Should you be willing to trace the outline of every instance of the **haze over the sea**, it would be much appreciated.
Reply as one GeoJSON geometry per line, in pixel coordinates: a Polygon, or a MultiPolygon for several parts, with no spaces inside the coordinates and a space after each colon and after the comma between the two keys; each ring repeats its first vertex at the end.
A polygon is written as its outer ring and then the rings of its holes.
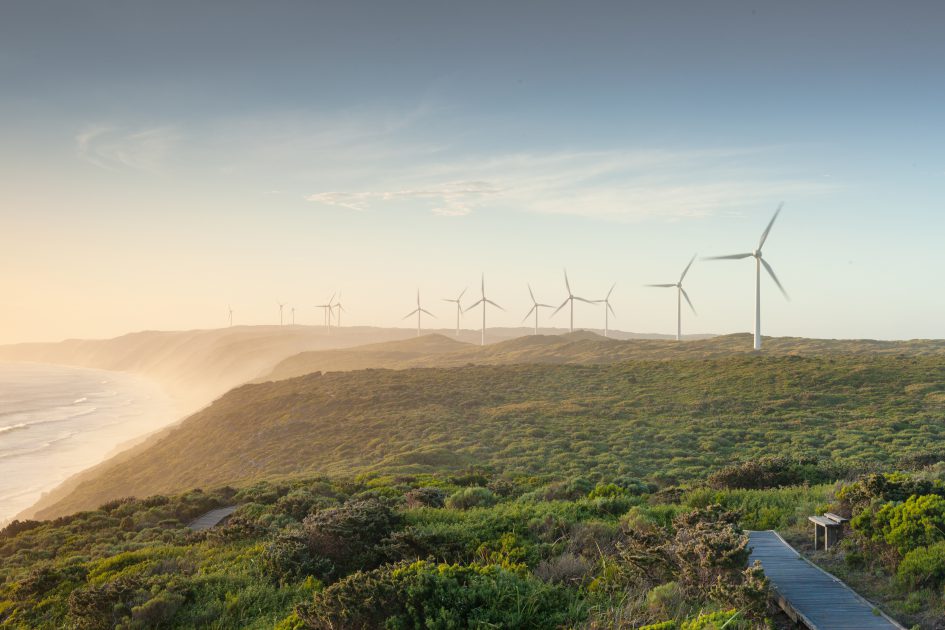
{"type": "Polygon", "coordinates": [[[175,408],[157,385],[145,379],[123,373],[73,367],[23,363],[0,363],[0,523],[12,518],[69,477],[99,462],[120,448],[176,419],[175,408]]]}

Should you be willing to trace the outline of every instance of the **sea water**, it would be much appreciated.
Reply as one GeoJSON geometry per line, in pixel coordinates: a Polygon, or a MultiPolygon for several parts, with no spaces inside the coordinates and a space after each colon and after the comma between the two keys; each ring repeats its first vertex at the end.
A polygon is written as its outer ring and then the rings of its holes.
{"type": "Polygon", "coordinates": [[[73,475],[101,461],[149,433],[174,421],[176,417],[175,406],[156,384],[129,374],[82,368],[28,363],[0,363],[0,525],[36,502],[42,495],[73,475]]]}

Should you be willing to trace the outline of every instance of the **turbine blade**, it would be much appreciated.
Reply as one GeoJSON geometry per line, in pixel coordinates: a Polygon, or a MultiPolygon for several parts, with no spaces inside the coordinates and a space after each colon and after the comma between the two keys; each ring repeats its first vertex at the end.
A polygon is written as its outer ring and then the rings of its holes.
{"type": "Polygon", "coordinates": [[[606,306],[608,310],[612,313],[610,314],[616,315],[615,311],[612,306],[609,302],[606,302],[606,306]]]}
{"type": "Polygon", "coordinates": [[[504,311],[505,309],[496,303],[488,299],[485,299],[485,302],[494,306],[504,311]]]}
{"type": "Polygon", "coordinates": [[[471,310],[483,302],[483,299],[479,299],[481,300],[475,302],[466,308],[463,312],[467,312],[471,310]]]}
{"type": "Polygon", "coordinates": [[[783,287],[775,274],[771,266],[762,258],[760,258],[762,264],[771,276],[774,281],[786,299],[791,300],[788,294],[783,287]]]}
{"type": "Polygon", "coordinates": [[[566,286],[569,296],[571,295],[571,290],[567,273],[565,268],[564,273],[564,277],[566,285],[566,286]]]}
{"type": "Polygon", "coordinates": [[[771,229],[781,210],[783,206],[783,201],[778,207],[772,218],[763,233],[760,239],[758,247],[759,250],[761,250],[769,234],[771,229]]]}
{"type": "Polygon", "coordinates": [[[436,316],[434,314],[430,312],[425,309],[419,309],[421,313],[427,314],[428,315],[434,318],[436,318],[436,316]]]}
{"type": "Polygon", "coordinates": [[[419,309],[415,309],[415,310],[409,313],[402,318],[402,319],[406,319],[414,315],[418,312],[419,309]]]}
{"type": "Polygon", "coordinates": [[[579,297],[575,296],[572,298],[586,303],[592,304],[596,303],[603,302],[603,300],[594,301],[579,297]]]}
{"type": "Polygon", "coordinates": [[[721,256],[704,257],[703,260],[714,260],[737,259],[741,259],[751,257],[753,256],[753,253],[744,253],[742,254],[737,254],[721,256]]]}
{"type": "Polygon", "coordinates": [[[559,312],[566,305],[567,305],[571,298],[569,297],[558,307],[555,310],[552,314],[552,316],[553,316],[559,312]]]}
{"type": "Polygon", "coordinates": [[[457,303],[461,300],[466,291],[467,291],[468,287],[467,287],[463,289],[463,290],[459,295],[457,299],[456,298],[457,303]]]}
{"type": "Polygon", "coordinates": [[[537,303],[527,312],[522,321],[523,322],[525,322],[538,307],[537,303]]]}
{"type": "Polygon", "coordinates": [[[687,274],[695,259],[696,259],[696,255],[694,255],[691,259],[688,264],[683,271],[680,277],[679,281],[680,285],[687,274]]]}
{"type": "Polygon", "coordinates": [[[616,285],[616,283],[614,283],[608,292],[606,296],[605,301],[609,300],[610,297],[616,285]]]}
{"type": "Polygon", "coordinates": [[[692,303],[688,295],[685,290],[680,287],[680,290],[683,296],[690,307],[693,313],[697,315],[697,312],[692,303]]]}
{"type": "Polygon", "coordinates": [[[653,284],[643,285],[647,287],[658,288],[656,287],[663,288],[674,287],[678,285],[674,284],[670,284],[666,283],[668,284],[653,284]]]}
{"type": "Polygon", "coordinates": [[[528,288],[531,298],[533,301],[534,304],[536,302],[531,286],[530,288],[530,284],[527,283],[528,288]]]}

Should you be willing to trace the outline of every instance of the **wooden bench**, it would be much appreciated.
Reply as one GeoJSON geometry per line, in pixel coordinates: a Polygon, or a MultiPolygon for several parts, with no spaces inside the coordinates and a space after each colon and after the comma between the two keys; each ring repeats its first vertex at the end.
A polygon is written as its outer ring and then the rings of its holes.
{"type": "Polygon", "coordinates": [[[822,548],[826,550],[832,547],[838,543],[842,536],[843,526],[850,519],[828,512],[821,516],[810,516],[809,519],[814,525],[814,549],[822,548]],[[820,529],[824,531],[821,544],[820,529]]]}

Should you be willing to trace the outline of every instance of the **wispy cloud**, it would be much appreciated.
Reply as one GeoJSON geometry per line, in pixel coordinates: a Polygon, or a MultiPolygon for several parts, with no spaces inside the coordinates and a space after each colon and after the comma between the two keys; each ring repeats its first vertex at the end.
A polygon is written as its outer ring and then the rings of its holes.
{"type": "Polygon", "coordinates": [[[438,215],[461,216],[480,208],[515,209],[528,212],[577,215],[625,221],[648,219],[678,220],[740,210],[751,205],[777,202],[783,199],[820,194],[835,189],[837,185],[773,175],[753,165],[762,149],[722,149],[690,151],[581,152],[500,155],[476,160],[440,161],[434,164],[417,164],[397,174],[402,186],[384,190],[319,192],[308,196],[309,201],[360,211],[381,207],[392,201],[411,201],[438,215]]]}
{"type": "Polygon", "coordinates": [[[179,141],[180,135],[174,126],[165,126],[131,130],[105,125],[90,125],[81,130],[75,137],[77,154],[81,159],[105,169],[117,169],[126,168],[153,173],[161,172],[175,144],[179,141]]]}

